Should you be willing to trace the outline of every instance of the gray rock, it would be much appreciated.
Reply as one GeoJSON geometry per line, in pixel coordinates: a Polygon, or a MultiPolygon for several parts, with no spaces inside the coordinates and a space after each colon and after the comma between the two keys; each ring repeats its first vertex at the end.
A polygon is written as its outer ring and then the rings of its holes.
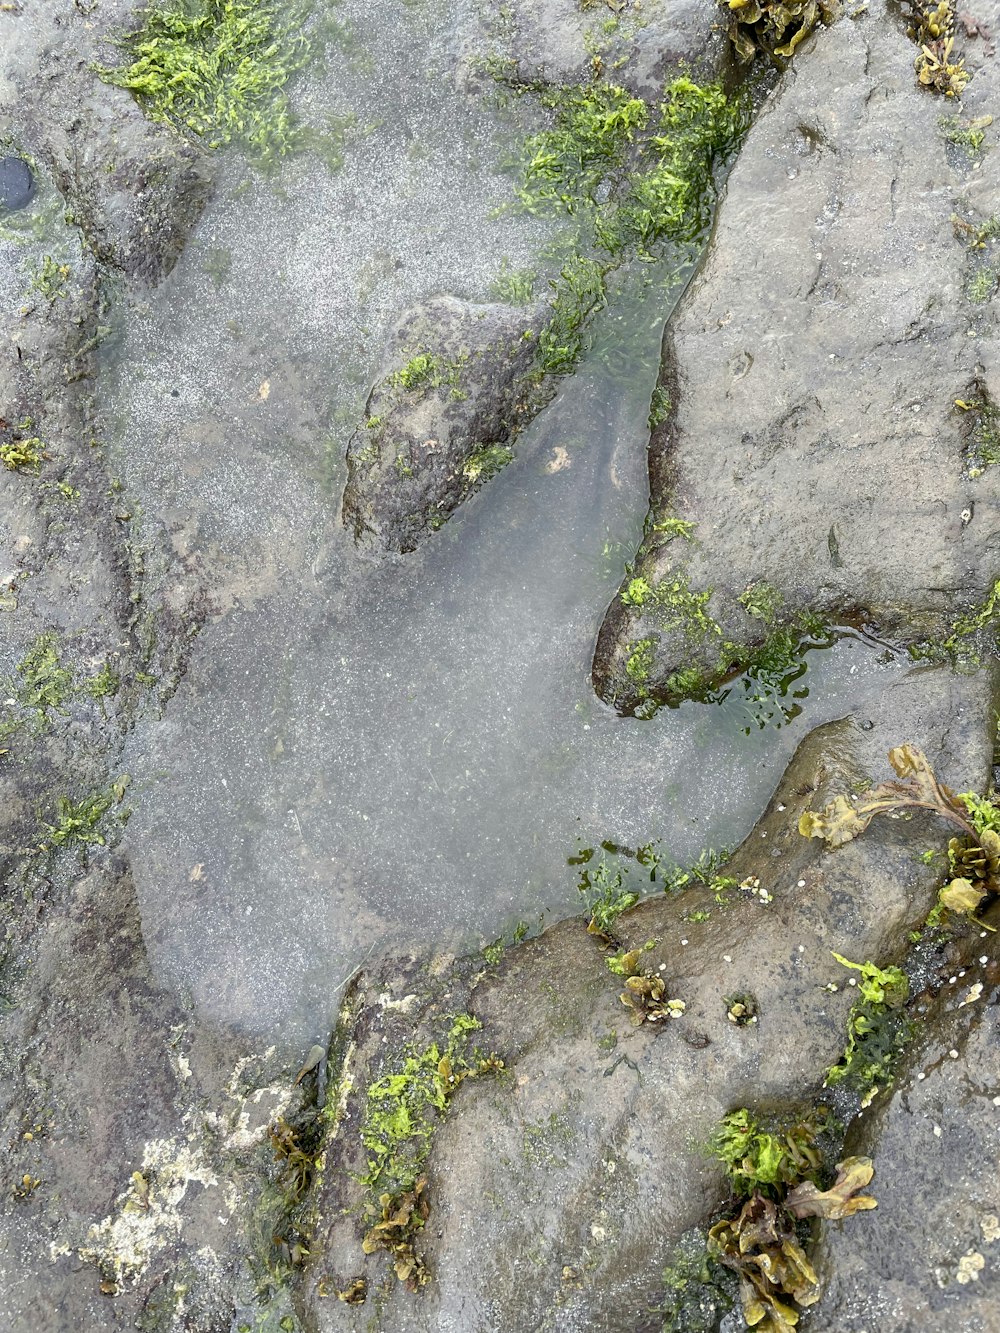
{"type": "MultiPolygon", "coordinates": [[[[730,175],[704,266],[665,331],[660,385],[673,407],[650,441],[651,507],[646,537],[636,556],[635,573],[652,586],[711,594],[702,612],[714,625],[699,624],[691,606],[628,605],[618,596],[605,621],[594,660],[594,683],[601,697],[629,710],[645,693],[675,692],[667,682],[677,672],[694,666],[711,682],[763,642],[769,630],[738,599],[767,584],[780,596],[779,625],[810,609],[829,621],[864,620],[905,641],[942,631],[959,612],[982,601],[996,578],[1000,531],[997,468],[970,476],[967,423],[953,403],[999,387],[994,306],[971,305],[965,294],[968,255],[951,228],[970,168],[957,163],[938,126],[943,103],[914,82],[914,46],[878,3],[856,21],[844,20],[809,41],[767,101],[730,175]],[[672,516],[696,524],[689,542],[658,526],[672,516]],[[633,654],[648,639],[652,655],[645,681],[633,654]]],[[[984,65],[972,86],[995,87],[993,67],[984,65]]]]}
{"type": "Polygon", "coordinates": [[[716,77],[729,66],[727,43],[717,22],[718,12],[714,0],[652,0],[647,4],[606,5],[599,2],[582,6],[577,0],[519,0],[497,12],[489,8],[483,12],[484,32],[518,79],[551,83],[586,83],[593,75],[596,64],[615,71],[615,79],[641,97],[656,98],[669,78],[683,68],[700,78],[716,77]]]}
{"type": "Polygon", "coordinates": [[[924,744],[942,774],[965,785],[986,780],[991,742],[981,719],[990,687],[941,672],[917,673],[887,699],[883,721],[867,732],[850,719],[821,728],[803,741],[762,818],[724,872],[749,887],[728,890],[732,903],[722,909],[708,888],[646,901],[616,924],[621,946],[644,951],[642,972],[665,978],[668,995],[687,1005],[681,1017],[632,1028],[600,946],[579,921],[566,922],[505,956],[495,970],[424,968],[417,959],[392,961],[359,979],[341,1036],[344,1101],[320,1195],[307,1308],[318,1329],[372,1328],[368,1304],[355,1310],[319,1295],[364,1274],[377,1297],[374,1328],[405,1330],[654,1329],[660,1275],[680,1234],[705,1223],[727,1193],[718,1169],[700,1150],[720,1116],[743,1104],[757,1109],[807,1105],[820,1096],[822,1076],[843,1050],[851,988],[830,995],[826,984],[845,980],[832,951],[857,959],[898,959],[933,901],[935,875],[917,857],[948,835],[934,820],[878,821],[859,840],[831,854],[796,832],[799,812],[884,771],[887,733],[924,744]],[[368,1086],[407,1048],[423,1049],[454,1013],[467,1009],[483,1022],[478,1045],[506,1060],[503,1076],[465,1081],[435,1139],[427,1170],[431,1213],[418,1241],[434,1280],[416,1296],[385,1275],[385,1256],[361,1254],[365,1197],[355,1178],[367,1169],[358,1135],[368,1086]],[[727,1019],[727,996],[750,992],[759,1006],[757,1026],[736,1027],[727,1019]],[[750,877],[774,900],[762,903],[750,877]]]}
{"type": "Polygon", "coordinates": [[[77,8],[61,14],[56,6],[31,4],[2,19],[10,26],[10,54],[0,86],[0,129],[49,169],[96,257],[127,275],[154,284],[171,270],[211,191],[212,171],[207,153],[166,126],[150,123],[130,94],[102,83],[91,66],[112,56],[113,48],[100,44],[121,35],[130,14],[123,6],[102,5],[84,16],[77,8]]]}
{"type": "Polygon", "coordinates": [[[20,210],[28,206],[35,193],[35,183],[28,163],[18,156],[9,155],[0,158],[0,208],[11,212],[20,210]]]}
{"type": "Polygon", "coordinates": [[[883,1328],[905,1333],[940,1327],[952,1333],[991,1333],[1000,1326],[1000,1214],[998,1116],[1000,1101],[1000,966],[994,937],[973,927],[948,949],[925,992],[931,1011],[922,1040],[911,1050],[906,1069],[888,1101],[861,1119],[847,1146],[850,1153],[872,1157],[876,1174],[871,1188],[879,1206],[857,1227],[848,1222],[826,1226],[816,1266],[826,1285],[826,1297],[811,1316],[810,1327],[828,1333],[854,1333],[883,1328]]]}
{"type": "Polygon", "coordinates": [[[539,388],[530,375],[537,335],[545,323],[546,307],[517,308],[496,304],[478,305],[441,295],[406,313],[395,329],[366,408],[366,419],[350,441],[342,515],[359,540],[388,551],[411,552],[423,537],[440,527],[460,504],[513,458],[512,446],[520,428],[538,408],[539,388]]]}

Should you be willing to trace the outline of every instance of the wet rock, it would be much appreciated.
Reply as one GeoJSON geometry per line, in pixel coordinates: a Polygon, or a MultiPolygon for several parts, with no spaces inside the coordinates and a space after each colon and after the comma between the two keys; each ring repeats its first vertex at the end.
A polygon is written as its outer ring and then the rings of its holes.
{"type": "Polygon", "coordinates": [[[684,0],[680,3],[653,0],[647,5],[581,5],[575,0],[518,0],[500,13],[485,11],[486,33],[518,79],[560,83],[588,82],[597,66],[615,70],[615,79],[640,96],[657,98],[669,76],[683,66],[700,78],[717,76],[728,63],[727,43],[717,24],[717,9],[713,0],[684,0]]]}
{"type": "Polygon", "coordinates": [[[1000,970],[995,935],[971,927],[940,963],[930,989],[930,1014],[891,1098],[860,1121],[848,1144],[850,1152],[873,1158],[878,1205],[863,1229],[844,1224],[827,1227],[819,1250],[818,1268],[827,1286],[826,1299],[814,1312],[809,1326],[825,1333],[856,1333],[881,1327],[911,1333],[933,1327],[961,1333],[986,1333],[1000,1326],[1000,1144],[997,1126],[1000,1113],[1000,970]]]}
{"type": "MultiPolygon", "coordinates": [[[[724,871],[738,882],[722,907],[709,888],[647,901],[618,921],[616,946],[640,951],[642,973],[665,982],[665,995],[686,1005],[680,1016],[634,1026],[600,945],[580,921],[566,922],[505,956],[496,969],[425,969],[415,959],[392,962],[360,978],[345,1018],[341,1115],[319,1199],[308,1306],[318,1329],[370,1328],[371,1309],[332,1301],[321,1293],[344,1289],[361,1274],[381,1293],[375,1327],[391,1329],[655,1328],[660,1274],[682,1232],[705,1223],[727,1194],[718,1170],[700,1149],[719,1117],[735,1107],[772,1108],[812,1103],[843,1046],[852,991],[831,952],[886,962],[905,953],[908,932],[923,919],[933,901],[934,873],[918,861],[919,851],[941,844],[948,832],[930,821],[875,823],[860,840],[829,854],[795,830],[800,812],[883,772],[885,736],[847,720],[816,730],[800,747],[760,822],[724,871]],[[392,1277],[383,1254],[363,1255],[365,1157],[359,1138],[367,1087],[408,1049],[423,1050],[453,1015],[466,1009],[483,1022],[475,1041],[505,1059],[505,1073],[465,1080],[435,1138],[427,1169],[430,1214],[416,1241],[433,1279],[415,1295],[392,1277]],[[742,1027],[729,1021],[727,996],[749,992],[755,997],[758,1023],[742,1027]]],[[[961,682],[944,671],[913,676],[886,703],[885,725],[915,734],[952,781],[985,782],[990,760],[985,681],[961,682]]]]}
{"type": "Polygon", "coordinates": [[[531,374],[537,335],[545,321],[545,307],[517,308],[496,304],[474,304],[441,295],[405,314],[391,337],[377,383],[367,402],[366,419],[351,439],[342,515],[359,540],[386,551],[411,552],[427,534],[438,529],[460,504],[511,461],[517,433],[538,408],[539,390],[531,374]]]}
{"type": "Polygon", "coordinates": [[[283,1207],[267,1127],[280,1114],[292,1115],[304,1098],[276,1054],[258,1052],[236,1033],[212,1032],[159,985],[145,951],[138,905],[126,862],[116,857],[75,878],[64,894],[34,879],[35,906],[20,910],[21,939],[31,939],[31,968],[0,966],[0,983],[6,1001],[0,1071],[0,1119],[5,1188],[0,1205],[0,1311],[10,1333],[56,1333],[70,1326],[99,1330],[130,1326],[153,1332],[189,1328],[209,1333],[233,1326],[256,1289],[251,1262],[267,1262],[271,1235],[255,1238],[252,1220],[280,1230],[283,1207]],[[237,1185],[229,1164],[238,1158],[241,1183],[237,1185]]]}
{"type": "Polygon", "coordinates": [[[0,158],[0,210],[17,211],[27,207],[35,193],[35,184],[29,165],[21,157],[8,155],[0,158]]]}
{"type": "MultiPolygon", "coordinates": [[[[942,102],[916,86],[913,46],[893,16],[878,3],[856,21],[841,21],[805,44],[758,116],[730,176],[706,260],[665,332],[659,389],[672,405],[649,442],[651,512],[634,571],[605,618],[594,661],[594,682],[600,696],[627,711],[646,695],[684,693],[682,672],[695,668],[709,684],[806,609],[829,621],[863,619],[906,641],[941,632],[960,611],[981,602],[996,578],[998,468],[971,475],[968,424],[954,400],[973,397],[977,381],[992,395],[999,373],[994,308],[967,299],[968,253],[951,228],[971,169],[958,163],[939,130],[942,102]],[[672,519],[695,525],[684,537],[672,519]]],[[[997,77],[987,61],[972,83],[984,98],[997,77]]]]}
{"type": "Polygon", "coordinates": [[[155,284],[171,270],[212,189],[212,171],[207,153],[167,127],[148,122],[130,94],[100,82],[92,67],[109,53],[100,43],[118,36],[127,13],[110,5],[87,10],[32,5],[0,19],[10,26],[9,57],[0,86],[0,129],[21,144],[50,171],[96,257],[131,277],[155,284]]]}
{"type": "Polygon", "coordinates": [[[67,122],[48,117],[38,131],[39,150],[49,164],[57,184],[70,203],[96,256],[129,276],[154,284],[168,274],[178,259],[190,230],[201,214],[212,187],[212,175],[207,154],[166,127],[149,123],[128,94],[89,81],[67,122]]]}

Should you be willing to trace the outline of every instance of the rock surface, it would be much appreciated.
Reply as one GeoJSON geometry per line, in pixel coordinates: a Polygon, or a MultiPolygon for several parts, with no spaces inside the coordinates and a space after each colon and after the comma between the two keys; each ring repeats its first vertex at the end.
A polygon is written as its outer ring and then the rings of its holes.
{"type": "Polygon", "coordinates": [[[377,1328],[479,1330],[656,1328],[660,1275],[683,1231],[706,1224],[727,1193],[719,1171],[699,1150],[722,1114],[743,1104],[758,1109],[808,1105],[819,1097],[823,1074],[842,1052],[852,992],[831,952],[888,963],[906,953],[908,932],[923,921],[932,903],[936,875],[917,856],[943,836],[932,820],[877,824],[857,841],[830,854],[796,832],[798,814],[883,772],[886,734],[918,736],[942,773],[963,785],[987,778],[991,740],[981,720],[990,694],[985,681],[962,682],[941,670],[915,674],[891,695],[877,725],[864,732],[853,718],[817,730],[802,744],[759,824],[723,872],[745,885],[720,909],[709,888],[647,901],[617,922],[618,944],[643,950],[642,971],[665,978],[668,996],[687,1005],[681,1017],[632,1028],[600,946],[579,922],[567,922],[505,956],[496,970],[463,966],[438,976],[420,960],[396,960],[360,978],[350,1000],[341,1121],[329,1146],[312,1258],[310,1317],[320,1329],[368,1328],[368,1306],[353,1308],[322,1295],[365,1275],[378,1311],[377,1328]],[[436,1138],[427,1170],[431,1214],[417,1240],[434,1280],[416,1296],[406,1291],[380,1253],[363,1256],[365,1155],[359,1137],[370,1083],[401,1065],[400,1052],[423,1050],[455,1013],[467,1010],[482,1022],[479,1046],[504,1057],[504,1075],[471,1079],[461,1087],[436,1138]],[[741,1028],[727,1020],[728,997],[749,992],[758,1004],[759,1024],[741,1028]],[[760,901],[751,876],[774,901],[760,901]]]}
{"type": "Polygon", "coordinates": [[[25,0],[0,14],[0,40],[11,54],[0,88],[0,135],[47,164],[96,257],[126,274],[153,284],[170,272],[211,191],[212,173],[207,154],[168,127],[147,121],[132,95],[101,83],[92,66],[115,59],[114,41],[132,20],[130,6],[120,2],[86,8],[48,4],[43,0],[25,0]],[[30,78],[33,94],[27,98],[19,92],[19,79],[30,78]]]}
{"type": "Polygon", "coordinates": [[[511,460],[519,427],[537,410],[538,388],[530,376],[537,336],[545,322],[545,307],[524,309],[496,304],[478,305],[441,295],[405,314],[392,335],[377,383],[367,401],[366,420],[351,440],[342,514],[357,538],[386,551],[411,552],[423,537],[439,528],[462,502],[511,460]]]}
{"type": "Polygon", "coordinates": [[[594,74],[596,64],[615,71],[615,79],[640,96],[655,99],[672,73],[683,67],[694,72],[695,77],[715,77],[729,66],[727,43],[717,23],[717,10],[713,0],[650,0],[646,3],[580,5],[574,0],[519,0],[498,10],[483,11],[483,41],[492,41],[498,58],[506,63],[519,79],[551,83],[586,83],[594,74]]]}
{"type": "Polygon", "coordinates": [[[844,1224],[827,1229],[819,1253],[819,1266],[827,1280],[827,1297],[814,1313],[809,1326],[830,1333],[857,1333],[877,1327],[912,1333],[934,1326],[960,1333],[987,1333],[1000,1325],[1000,1195],[997,1184],[1000,1161],[1000,1016],[998,986],[1000,968],[995,947],[973,930],[952,949],[929,989],[938,996],[922,1040],[916,1045],[906,1071],[887,1103],[862,1119],[849,1145],[850,1151],[871,1156],[876,1163],[879,1205],[863,1229],[844,1224]]]}
{"type": "MultiPolygon", "coordinates": [[[[982,602],[996,578],[1000,539],[997,468],[971,475],[969,424],[954,402],[1000,393],[995,310],[968,300],[969,254],[953,232],[951,214],[978,210],[962,202],[967,190],[986,207],[985,178],[993,179],[995,152],[979,168],[948,146],[938,125],[943,106],[913,79],[914,47],[888,10],[875,4],[858,20],[840,22],[811,41],[770,96],[750,133],[728,180],[707,260],[665,332],[660,386],[673,406],[650,441],[651,510],[634,570],[654,592],[640,606],[617,597],[603,626],[594,661],[594,684],[602,698],[628,710],[647,695],[671,694],[670,677],[694,666],[710,681],[763,642],[768,627],[739,601],[761,586],[777,592],[782,625],[808,610],[829,621],[863,620],[909,642],[945,630],[959,610],[982,602]],[[712,592],[703,612],[715,625],[706,629],[675,596],[661,606],[656,591],[679,583],[683,592],[712,592]],[[693,541],[678,540],[663,523],[673,517],[694,524],[693,541]],[[635,660],[636,644],[649,641],[653,654],[642,670],[635,660]]],[[[984,110],[1000,85],[994,62],[983,60],[972,84],[984,110]]]]}
{"type": "MultiPolygon", "coordinates": [[[[948,836],[930,816],[876,822],[860,840],[831,854],[795,831],[800,810],[883,777],[888,747],[912,741],[958,789],[986,789],[995,756],[996,669],[965,677],[924,665],[884,692],[874,716],[845,717],[805,738],[757,826],[729,864],[728,906],[707,888],[649,900],[616,922],[617,940],[686,1007],[679,1017],[633,1026],[603,948],[579,919],[565,922],[499,958],[376,958],[353,983],[328,1049],[260,1051],[248,1036],[204,1020],[150,958],[155,947],[118,834],[126,814],[125,743],[167,709],[211,604],[196,549],[183,561],[122,492],[94,435],[92,395],[109,267],[143,284],[168,275],[207,196],[212,175],[202,153],[144,121],[127,95],[95,84],[87,66],[126,4],[77,7],[24,0],[0,18],[33,33],[0,81],[0,128],[39,165],[38,233],[0,249],[0,445],[31,455],[0,470],[1,863],[0,1062],[0,1314],[13,1333],[136,1327],[150,1333],[244,1329],[634,1330],[660,1327],[661,1273],[681,1232],[707,1224],[727,1190],[700,1146],[725,1110],[808,1105],[842,1049],[851,994],[830,951],[886,962],[903,958],[934,899],[939,873],[918,858],[948,836]],[[416,1244],[434,1279],[418,1294],[404,1290],[383,1253],[363,1254],[366,1090],[414,1049],[421,1052],[463,1011],[483,1023],[476,1041],[505,1062],[457,1087],[427,1157],[429,1216],[416,1244]],[[114,797],[74,844],[63,821],[69,807],[103,793],[114,797]],[[753,995],[759,1022],[739,1028],[726,1015],[732,995],[753,995]],[[25,664],[41,640],[52,650],[40,683],[25,664]],[[31,99],[10,95],[27,69],[39,75],[31,99]],[[364,1305],[340,1299],[362,1274],[369,1284],[364,1305]],[[55,217],[70,206],[85,240],[55,217]]],[[[802,49],[762,117],[733,178],[706,267],[668,333],[662,381],[676,408],[651,448],[654,525],[670,514],[699,524],[695,543],[649,541],[637,572],[655,584],[680,549],[693,590],[710,585],[719,634],[750,643],[762,625],[737,600],[753,584],[782,593],[779,622],[800,609],[871,616],[904,637],[935,630],[987,592],[996,574],[995,473],[973,475],[954,397],[997,395],[992,307],[970,307],[962,292],[979,260],[950,235],[949,213],[967,190],[969,216],[984,218],[997,183],[995,153],[976,168],[940,143],[937,104],[913,88],[912,47],[879,5],[802,49]]],[[[897,1088],[851,1127],[848,1148],[874,1156],[877,1211],[824,1229],[818,1253],[827,1291],[813,1328],[948,1327],[978,1333],[1000,1326],[996,1279],[996,944],[967,929],[930,963],[916,1010],[926,1027],[897,1088]]],[[[540,312],[438,298],[403,319],[368,409],[382,423],[354,441],[345,510],[375,545],[404,551],[477,487],[515,435],[540,312]]],[[[580,78],[596,53],[575,51],[577,13],[563,5],[517,12],[524,66],[580,78]]],[[[642,49],[633,77],[648,88],[681,51],[702,51],[713,11],[699,2],[630,32],[642,49]]],[[[634,703],[620,666],[638,619],[620,604],[603,632],[595,678],[609,698],[634,703]]],[[[984,57],[966,105],[986,115],[994,77],[984,57]]],[[[662,634],[659,676],[692,658],[662,634]]]]}

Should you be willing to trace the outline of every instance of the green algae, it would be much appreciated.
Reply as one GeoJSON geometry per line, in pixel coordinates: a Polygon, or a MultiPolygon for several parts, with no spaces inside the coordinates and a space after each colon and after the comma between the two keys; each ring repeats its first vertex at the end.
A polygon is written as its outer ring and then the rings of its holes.
{"type": "MultiPolygon", "coordinates": [[[[74,845],[84,849],[91,846],[104,846],[107,840],[104,829],[106,818],[115,807],[120,805],[129,782],[128,776],[124,775],[107,789],[89,792],[77,800],[67,796],[57,796],[53,821],[40,820],[46,836],[42,844],[43,851],[74,845]]],[[[119,815],[121,822],[127,821],[129,810],[122,810],[119,815]]]]}
{"type": "Polygon", "coordinates": [[[481,1022],[465,1012],[454,1016],[441,1042],[434,1041],[426,1049],[406,1055],[398,1067],[369,1085],[361,1136],[367,1156],[367,1171],[361,1183],[376,1197],[384,1192],[394,1196],[413,1191],[429,1156],[435,1133],[459,1084],[467,1077],[499,1070],[503,1064],[494,1056],[485,1056],[470,1043],[471,1034],[481,1029],[481,1022]]]}
{"type": "Polygon", "coordinates": [[[749,102],[742,95],[728,97],[719,83],[699,84],[683,75],[666,84],[660,103],[652,105],[602,77],[586,84],[551,85],[507,80],[507,87],[518,96],[532,95],[552,119],[549,127],[525,139],[520,158],[520,183],[514,188],[518,208],[531,213],[565,215],[573,225],[572,253],[553,282],[552,318],[538,340],[537,374],[570,374],[587,345],[586,326],[593,315],[606,304],[608,275],[630,255],[649,258],[666,243],[685,247],[676,267],[682,268],[708,225],[715,200],[715,164],[735,147],[749,122],[749,102]]]}
{"type": "Polygon", "coordinates": [[[314,46],[301,28],[307,11],[304,6],[281,6],[274,0],[158,0],[142,12],[141,25],[121,42],[129,62],[118,67],[96,67],[95,71],[105,82],[132,92],[148,117],[198,137],[211,150],[237,142],[261,162],[280,158],[303,146],[303,129],[292,109],[287,89],[290,78],[306,64],[314,46]]]}
{"type": "Polygon", "coordinates": [[[862,1105],[867,1105],[881,1088],[892,1081],[894,1068],[914,1029],[913,1023],[907,1019],[903,1008],[909,993],[909,982],[905,973],[897,966],[881,968],[869,960],[858,965],[835,953],[834,958],[844,966],[859,973],[858,998],[852,1006],[848,1020],[848,1039],[842,1056],[826,1075],[825,1086],[833,1086],[842,1082],[852,1085],[862,1097],[862,1105]]]}
{"type": "Polygon", "coordinates": [[[74,693],[73,672],[61,663],[57,636],[51,631],[38,636],[16,668],[16,677],[11,687],[15,703],[19,708],[34,715],[35,729],[42,732],[51,724],[51,713],[64,713],[66,704],[74,693]]]}
{"type": "Polygon", "coordinates": [[[513,460],[514,454],[513,449],[508,446],[497,444],[491,444],[474,451],[465,461],[462,466],[463,476],[472,483],[485,482],[496,475],[513,460]]]}
{"type": "Polygon", "coordinates": [[[830,1117],[823,1107],[791,1122],[762,1124],[747,1108],[737,1108],[722,1118],[709,1140],[707,1152],[723,1166],[736,1194],[743,1197],[759,1190],[776,1197],[783,1187],[796,1185],[806,1178],[818,1182],[822,1159],[817,1143],[818,1137],[829,1128],[830,1117]]]}
{"type": "Polygon", "coordinates": [[[0,729],[0,740],[11,737],[29,724],[35,735],[50,729],[56,716],[68,716],[68,706],[74,699],[90,699],[100,702],[117,694],[122,684],[121,676],[108,662],[94,675],[80,680],[74,669],[64,663],[59,636],[51,630],[37,636],[15,668],[14,674],[3,681],[6,695],[0,729]]]}

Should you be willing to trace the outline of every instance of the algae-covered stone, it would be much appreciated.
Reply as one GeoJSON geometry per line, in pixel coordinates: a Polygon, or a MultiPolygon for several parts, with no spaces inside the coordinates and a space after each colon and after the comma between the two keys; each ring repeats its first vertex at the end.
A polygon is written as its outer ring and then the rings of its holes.
{"type": "Polygon", "coordinates": [[[150,123],[128,93],[101,83],[92,66],[121,32],[120,25],[127,15],[113,6],[66,7],[31,2],[0,15],[6,34],[0,33],[5,51],[4,79],[0,81],[0,131],[49,170],[95,256],[130,276],[154,284],[171,271],[210,194],[212,178],[206,153],[168,127],[150,123]]]}
{"type": "Polygon", "coordinates": [[[961,1333],[986,1333],[1000,1326],[997,1268],[1000,1263],[1000,1136],[997,1128],[1000,1103],[1000,1028],[997,1005],[1000,970],[994,936],[973,928],[947,951],[929,978],[924,1003],[931,1011],[921,1039],[914,1044],[892,1097],[859,1121],[850,1150],[871,1155],[875,1166],[878,1206],[862,1230],[849,1225],[825,1231],[817,1262],[827,1286],[826,1301],[815,1310],[810,1326],[825,1333],[857,1333],[879,1327],[911,1333],[933,1327],[961,1333]]]}
{"type": "Polygon", "coordinates": [[[908,935],[932,906],[936,874],[917,854],[947,836],[927,815],[906,823],[882,819],[844,848],[828,853],[796,831],[802,809],[857,786],[885,766],[885,729],[912,728],[943,780],[983,782],[990,767],[990,737],[983,723],[989,682],[957,680],[942,670],[915,676],[887,699],[884,718],[866,731],[849,719],[817,730],[803,742],[757,827],[724,870],[726,907],[710,887],[646,901],[614,925],[624,955],[684,1008],[634,1026],[602,947],[580,922],[567,922],[507,953],[494,972],[458,968],[435,982],[413,959],[390,962],[362,977],[352,997],[349,1026],[355,1040],[341,1078],[341,1117],[327,1151],[328,1170],[319,1196],[308,1300],[310,1316],[322,1330],[371,1328],[400,1329],[646,1328],[645,1312],[656,1307],[661,1273],[682,1233],[705,1224],[726,1195],[725,1182],[703,1147],[719,1119],[734,1107],[781,1108],[821,1102],[823,1077],[842,1052],[853,997],[833,952],[888,962],[906,952],[908,935]],[[504,1059],[497,1077],[466,1079],[439,1120],[425,1164],[427,1217],[411,1241],[430,1280],[413,1294],[394,1278],[380,1254],[362,1254],[365,1159],[361,1137],[368,1089],[454,1012],[468,1010],[481,1022],[480,1045],[504,1059]],[[379,1306],[352,1308],[321,1293],[346,1288],[359,1274],[383,1294],[379,1306]],[[753,989],[758,1023],[739,1027],[728,1019],[726,997],[753,989]]]}
{"type": "MultiPolygon", "coordinates": [[[[963,294],[968,255],[950,223],[965,188],[937,124],[941,105],[913,79],[913,47],[880,3],[855,22],[842,20],[804,45],[757,117],[728,180],[707,259],[665,332],[660,387],[672,406],[650,441],[651,512],[630,580],[643,579],[651,595],[636,599],[626,582],[604,621],[593,666],[600,697],[627,711],[647,696],[690,694],[746,662],[773,630],[801,634],[804,611],[828,621],[860,619],[904,640],[944,633],[960,611],[982,603],[996,578],[998,472],[970,473],[961,411],[955,405],[972,381],[997,374],[993,309],[974,307],[963,294]],[[765,584],[780,596],[770,620],[752,614],[754,590],[765,584]],[[688,541],[676,537],[676,519],[693,524],[688,541]]],[[[975,80],[994,81],[985,67],[975,80]]]]}
{"type": "Polygon", "coordinates": [[[358,539],[387,551],[412,551],[427,534],[439,528],[463,501],[511,461],[516,434],[532,413],[539,391],[531,372],[537,336],[544,323],[545,307],[518,308],[497,304],[478,305],[441,295],[405,314],[392,335],[377,383],[368,400],[365,419],[350,441],[343,514],[358,539]]]}

